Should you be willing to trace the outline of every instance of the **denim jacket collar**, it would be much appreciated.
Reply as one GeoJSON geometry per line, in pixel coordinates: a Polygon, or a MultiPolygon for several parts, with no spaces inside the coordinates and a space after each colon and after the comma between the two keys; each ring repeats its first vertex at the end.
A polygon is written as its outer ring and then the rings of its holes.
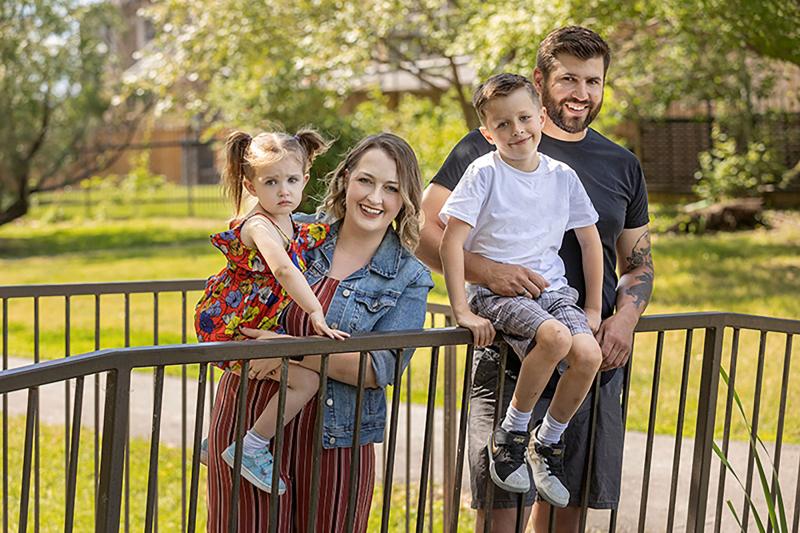
{"type": "MultiPolygon", "coordinates": [[[[394,279],[398,273],[403,253],[403,248],[400,244],[398,235],[392,227],[389,227],[386,232],[382,241],[367,267],[372,272],[382,276],[388,279],[394,279]]],[[[341,225],[341,221],[336,221],[330,225],[331,227],[330,236],[320,248],[328,263],[326,271],[330,268],[336,243],[341,225]]],[[[362,269],[352,275],[356,275],[364,269],[362,269]]]]}

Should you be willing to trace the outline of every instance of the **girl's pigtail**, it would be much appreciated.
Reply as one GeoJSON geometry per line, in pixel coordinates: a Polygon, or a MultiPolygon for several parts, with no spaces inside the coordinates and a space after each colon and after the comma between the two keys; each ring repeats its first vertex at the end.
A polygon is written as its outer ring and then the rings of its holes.
{"type": "Polygon", "coordinates": [[[303,128],[296,133],[294,137],[305,151],[307,158],[304,170],[308,170],[316,157],[326,152],[332,143],[324,138],[315,130],[308,128],[303,128]]]}
{"type": "Polygon", "coordinates": [[[222,177],[223,186],[227,196],[231,199],[235,208],[235,214],[238,215],[241,207],[243,180],[251,178],[252,170],[247,160],[247,156],[252,138],[249,134],[239,131],[235,131],[228,136],[225,147],[226,152],[226,162],[222,177]]]}

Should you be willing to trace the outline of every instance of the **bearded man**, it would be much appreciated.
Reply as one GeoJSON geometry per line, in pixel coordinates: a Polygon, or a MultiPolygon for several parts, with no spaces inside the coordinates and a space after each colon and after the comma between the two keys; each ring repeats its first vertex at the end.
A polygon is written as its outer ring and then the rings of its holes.
{"type": "MultiPolygon", "coordinates": [[[[596,336],[603,353],[600,380],[598,417],[596,422],[588,506],[600,509],[615,509],[619,502],[624,431],[621,402],[624,367],[630,355],[634,329],[651,296],[654,276],[648,228],[649,218],[646,188],[640,164],[634,155],[589,127],[601,109],[606,74],[610,63],[609,45],[598,35],[585,27],[569,26],[552,31],[540,44],[533,79],[547,113],[539,151],[574,168],[600,217],[597,226],[603,246],[604,262],[602,324],[596,336]]],[[[492,431],[499,363],[497,349],[475,350],[469,424],[469,457],[473,508],[477,509],[476,531],[482,531],[488,503],[486,493],[488,472],[487,441],[492,431]]],[[[425,221],[417,254],[433,270],[442,271],[438,250],[444,227],[438,214],[467,167],[475,159],[494,149],[476,128],[457,143],[423,194],[425,221]]],[[[557,510],[556,523],[558,532],[578,532],[581,498],[589,446],[592,391],[566,428],[563,480],[571,495],[568,507],[557,510]]],[[[497,263],[483,257],[465,252],[465,271],[468,282],[484,285],[497,295],[514,296],[528,293],[535,298],[547,287],[542,276],[522,266],[497,263]]],[[[578,305],[583,307],[584,283],[580,247],[573,231],[566,234],[560,251],[569,284],[581,293],[578,305]]],[[[494,488],[492,530],[498,532],[514,531],[518,495],[494,488]]],[[[533,510],[535,532],[547,532],[550,505],[536,500],[534,490],[525,495],[525,523],[533,510]]],[[[534,410],[530,428],[545,414],[558,378],[555,374],[534,410]]],[[[506,377],[514,381],[520,363],[516,357],[508,357],[506,377]]],[[[507,380],[501,410],[501,421],[515,386],[507,380]]]]}

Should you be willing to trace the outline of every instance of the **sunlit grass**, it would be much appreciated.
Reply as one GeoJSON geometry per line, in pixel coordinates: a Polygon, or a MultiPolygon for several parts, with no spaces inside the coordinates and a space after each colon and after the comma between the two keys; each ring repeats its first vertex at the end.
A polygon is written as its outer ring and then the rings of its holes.
{"type": "MultiPolygon", "coordinates": [[[[45,532],[64,531],[66,502],[65,447],[63,428],[40,424],[38,530],[45,532]]],[[[160,531],[181,531],[181,517],[184,510],[182,495],[183,464],[181,450],[161,444],[159,452],[158,475],[158,520],[160,531]]],[[[94,461],[94,433],[83,427],[81,434],[76,485],[74,531],[93,531],[95,518],[94,461]]],[[[131,531],[140,531],[144,529],[150,442],[142,439],[131,439],[130,458],[130,481],[129,496],[130,508],[127,514],[131,531]]],[[[19,515],[25,430],[24,417],[10,417],[9,422],[8,441],[9,455],[9,498],[8,517],[11,528],[15,531],[19,515]]],[[[205,470],[201,468],[199,481],[197,531],[205,530],[205,470]]],[[[32,531],[36,515],[36,482],[34,470],[31,474],[31,487],[29,495],[28,530],[32,531]]],[[[186,496],[185,505],[188,510],[188,497],[191,472],[191,455],[188,453],[186,467],[186,496]]],[[[123,496],[120,522],[125,523],[126,510],[123,496]]]]}
{"type": "MultiPolygon", "coordinates": [[[[0,227],[0,268],[5,273],[4,283],[11,284],[162,279],[203,279],[223,266],[225,258],[208,243],[208,234],[225,227],[225,219],[148,218],[125,221],[48,224],[36,220],[0,227]]],[[[656,289],[647,314],[716,310],[800,319],[800,217],[795,213],[775,213],[776,229],[700,236],[653,234],[653,251],[656,268],[656,289]]],[[[157,322],[154,317],[154,299],[150,293],[130,296],[129,344],[148,345],[157,340],[161,344],[193,342],[193,306],[200,292],[189,292],[185,304],[178,293],[159,295],[157,322]]],[[[39,302],[39,358],[48,359],[95,349],[95,299],[90,295],[70,299],[71,318],[68,348],[65,333],[65,303],[63,298],[41,298],[39,302]]],[[[661,433],[675,433],[684,342],[683,333],[668,333],[665,338],[655,430],[661,433]]],[[[647,430],[656,335],[644,334],[636,338],[628,428],[647,430]]],[[[776,432],[778,407],[784,340],[778,334],[768,336],[762,405],[763,432],[776,432]]],[[[34,358],[34,304],[30,298],[8,301],[8,351],[11,356],[34,358]]],[[[102,296],[98,343],[101,349],[125,344],[124,298],[120,295],[102,296]]],[[[738,388],[745,403],[752,402],[759,336],[745,331],[740,339],[738,388]]],[[[418,350],[411,368],[412,402],[426,402],[431,350],[418,350]]],[[[697,331],[693,343],[685,431],[692,434],[702,346],[702,331],[697,331]]],[[[436,285],[428,301],[447,304],[443,280],[435,274],[436,285]]],[[[787,439],[800,440],[793,408],[788,410],[787,439]]],[[[443,406],[444,372],[440,366],[436,403],[443,406]]],[[[654,218],[665,226],[670,210],[656,206],[654,218]]],[[[790,386],[787,402],[789,407],[797,405],[799,392],[790,386]]],[[[464,348],[457,355],[458,376],[463,376],[464,348]]],[[[797,382],[796,364],[790,372],[790,385],[797,382]]]]}

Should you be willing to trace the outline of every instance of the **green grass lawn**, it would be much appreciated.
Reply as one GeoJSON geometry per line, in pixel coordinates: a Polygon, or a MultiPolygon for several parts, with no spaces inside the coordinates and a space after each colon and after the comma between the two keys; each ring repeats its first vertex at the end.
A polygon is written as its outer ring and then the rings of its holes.
{"type": "MultiPolygon", "coordinates": [[[[0,227],[0,265],[6,284],[16,284],[193,278],[203,278],[223,267],[225,258],[208,243],[208,235],[225,227],[225,218],[147,218],[127,220],[51,223],[34,219],[0,227]]],[[[656,269],[656,287],[648,314],[719,310],[792,318],[800,318],[800,301],[796,296],[800,287],[800,214],[772,213],[775,229],[700,236],[657,233],[653,235],[653,252],[656,269]]],[[[656,425],[659,432],[674,433],[677,416],[677,402],[684,341],[682,333],[669,333],[666,338],[656,425]]],[[[646,430],[653,369],[655,335],[640,335],[636,345],[631,406],[629,428],[646,430]]],[[[192,310],[199,293],[188,293],[185,308],[179,294],[162,294],[158,302],[157,340],[161,345],[183,341],[183,315],[187,321],[186,339],[193,343],[192,310]]],[[[40,298],[39,357],[45,359],[62,357],[66,353],[64,298],[40,298]]],[[[14,356],[34,357],[33,302],[29,299],[9,300],[9,353],[14,356]]],[[[76,354],[95,349],[94,297],[72,297],[69,353],[76,354]]],[[[123,296],[101,297],[100,348],[123,346],[125,335],[123,296]]],[[[130,344],[151,345],[155,339],[154,301],[151,294],[131,295],[130,344]]],[[[780,375],[779,363],[783,353],[782,340],[773,334],[768,342],[764,413],[777,406],[780,375]]],[[[744,333],[740,347],[740,379],[737,385],[746,401],[752,397],[753,385],[745,380],[755,375],[755,358],[758,348],[757,334],[744,333]]],[[[414,358],[411,375],[413,402],[425,403],[430,351],[421,349],[414,358]]],[[[692,350],[689,407],[699,378],[699,359],[702,349],[702,335],[698,331],[692,350]]],[[[668,226],[674,210],[664,206],[654,206],[653,227],[668,226]]],[[[447,303],[442,277],[435,275],[436,285],[430,296],[431,302],[447,303]]],[[[775,430],[777,416],[768,416],[761,427],[767,436],[775,430]]],[[[791,440],[800,440],[800,423],[787,426],[791,440]]],[[[796,405],[800,398],[794,387],[789,392],[789,406],[796,405]]],[[[440,370],[437,404],[442,405],[443,376],[440,370]]],[[[694,417],[689,414],[686,430],[693,431],[694,417]]],[[[793,383],[798,381],[796,364],[791,374],[793,383]]],[[[463,367],[463,348],[459,357],[459,375],[463,367]]]]}
{"type": "MultiPolygon", "coordinates": [[[[63,531],[66,499],[65,450],[63,428],[41,424],[40,428],[39,485],[40,494],[39,515],[40,530],[46,532],[63,531]]],[[[182,455],[179,449],[161,445],[159,455],[158,517],[160,529],[164,531],[179,531],[181,526],[182,502],[182,455]]],[[[74,531],[92,531],[94,527],[94,433],[84,428],[81,433],[76,488],[74,531]]],[[[132,531],[140,531],[144,529],[150,442],[140,439],[132,439],[130,450],[129,522],[132,531]]],[[[15,532],[19,511],[25,430],[25,422],[23,417],[11,417],[9,421],[9,500],[8,517],[11,530],[15,532]]],[[[34,505],[35,497],[33,471],[29,499],[28,530],[33,530],[35,515],[34,505]]],[[[205,509],[205,470],[201,469],[198,494],[198,509],[205,509]]],[[[191,475],[191,454],[187,454],[186,471],[186,505],[188,509],[188,494],[191,475]]],[[[205,514],[201,512],[197,519],[198,531],[205,530],[205,514]]],[[[123,496],[122,518],[124,524],[125,505],[123,496]]]]}
{"type": "MultiPolygon", "coordinates": [[[[56,532],[64,530],[66,492],[63,428],[40,424],[39,473],[39,532],[56,532]]],[[[159,454],[158,483],[158,524],[161,531],[180,531],[184,511],[182,478],[184,467],[180,450],[162,445],[159,454]]],[[[81,532],[94,530],[94,433],[84,428],[81,434],[76,489],[74,531],[81,532]]],[[[142,439],[132,439],[130,451],[130,479],[128,520],[131,532],[144,530],[149,453],[149,441],[142,439]]],[[[25,424],[24,417],[11,417],[9,421],[9,496],[8,519],[12,531],[16,531],[19,515],[25,424]]],[[[392,491],[392,505],[389,519],[391,531],[404,531],[406,511],[406,486],[402,483],[394,483],[392,491]]],[[[204,531],[206,526],[206,469],[201,466],[198,495],[198,514],[196,518],[196,531],[204,531]]],[[[369,521],[369,531],[380,529],[381,519],[382,485],[376,483],[369,521]]],[[[443,503],[441,486],[435,485],[433,489],[434,530],[443,531],[443,503]]],[[[36,490],[32,471],[29,496],[28,529],[34,530],[36,490]]],[[[418,487],[410,487],[409,517],[412,527],[416,522],[418,495],[418,487]]],[[[189,486],[191,479],[191,454],[187,454],[185,469],[186,485],[185,509],[188,510],[189,486]]],[[[459,516],[461,527],[468,528],[472,521],[472,513],[463,505],[459,516]]],[[[125,523],[125,488],[123,484],[123,501],[120,520],[125,523]]],[[[432,518],[427,510],[426,522],[432,518]]]]}
{"type": "MultiPolygon", "coordinates": [[[[207,211],[205,218],[168,217],[60,222],[41,216],[0,227],[0,270],[5,284],[67,283],[97,281],[203,278],[223,267],[225,258],[208,243],[208,235],[225,227],[225,214],[219,209],[207,211]]],[[[771,213],[774,229],[701,236],[656,233],[653,237],[653,252],[656,268],[656,289],[647,314],[718,310],[800,319],[800,213],[771,213]]],[[[8,301],[8,354],[22,357],[59,358],[66,354],[64,298],[40,298],[39,353],[34,354],[33,301],[22,299],[8,301]]],[[[42,427],[42,441],[56,444],[42,447],[42,493],[41,520],[44,531],[61,529],[64,505],[63,474],[64,455],[63,428],[42,427]]],[[[667,333],[661,367],[657,370],[660,380],[655,423],[658,433],[675,434],[683,357],[684,332],[667,333]]],[[[638,335],[634,355],[628,429],[647,430],[655,356],[655,334],[638,335]]],[[[785,336],[775,334],[768,336],[759,433],[770,440],[776,432],[785,336]]],[[[158,343],[193,342],[192,310],[199,293],[188,294],[185,308],[179,294],[165,294],[158,297],[158,343]],[[184,313],[188,331],[182,331],[184,313]]],[[[165,447],[161,451],[160,523],[163,530],[174,530],[180,523],[180,451],[165,447]]],[[[70,353],[77,354],[95,349],[94,297],[75,297],[71,299],[70,353]]],[[[748,410],[752,406],[755,384],[758,332],[743,332],[740,340],[737,388],[748,410]]],[[[130,341],[133,346],[154,343],[154,301],[150,293],[130,296],[130,341]]],[[[125,332],[123,296],[102,297],[99,344],[101,348],[124,345],[125,332]]],[[[134,530],[141,529],[146,487],[147,442],[132,442],[132,467],[131,522],[134,530]]],[[[691,350],[684,435],[693,435],[703,346],[702,331],[696,331],[691,350]]],[[[786,440],[800,443],[800,371],[795,363],[791,368],[786,413],[786,440]]],[[[425,403],[430,365],[430,350],[419,350],[411,366],[412,402],[425,403]]],[[[93,498],[90,488],[79,490],[76,531],[91,529],[93,498]]],[[[83,432],[79,477],[83,485],[90,487],[93,469],[91,434],[83,432]]],[[[22,420],[12,420],[10,431],[10,465],[12,474],[21,468],[22,420]]],[[[393,530],[403,529],[404,488],[393,494],[393,530]]],[[[667,228],[674,209],[654,205],[653,228],[667,228]]],[[[14,524],[18,511],[18,475],[11,475],[10,515],[14,524]]],[[[436,287],[429,298],[431,302],[447,303],[443,280],[435,275],[436,287]]],[[[746,429],[735,415],[732,429],[736,438],[746,438],[746,429]]],[[[379,523],[379,496],[377,492],[370,525],[379,523]]],[[[440,367],[437,403],[442,404],[443,372],[440,367]]],[[[458,350],[458,373],[463,372],[464,351],[458,350]]],[[[722,407],[717,416],[718,436],[722,429],[722,407]]],[[[728,338],[723,355],[727,365],[730,342],[728,338]]],[[[470,521],[471,513],[463,512],[462,520],[470,521]]],[[[721,384],[720,396],[723,404],[725,391],[721,384]]]]}

